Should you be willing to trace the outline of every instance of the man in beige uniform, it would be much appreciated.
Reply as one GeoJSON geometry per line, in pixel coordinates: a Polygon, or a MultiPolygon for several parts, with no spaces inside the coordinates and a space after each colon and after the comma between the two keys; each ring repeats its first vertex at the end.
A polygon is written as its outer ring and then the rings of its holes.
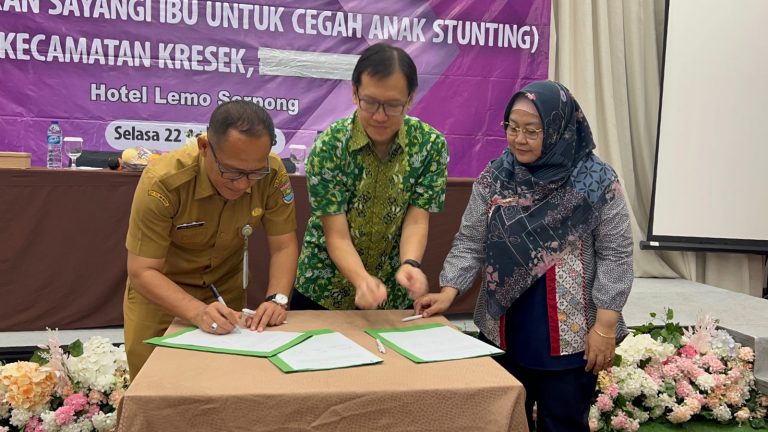
{"type": "Polygon", "coordinates": [[[225,334],[233,330],[240,317],[238,311],[245,305],[245,292],[243,288],[243,227],[264,225],[271,257],[267,300],[260,305],[254,317],[245,321],[248,328],[262,330],[267,325],[279,325],[286,318],[285,302],[294,281],[298,252],[293,191],[281,159],[270,152],[275,136],[272,120],[266,111],[252,102],[234,101],[220,105],[212,114],[207,135],[198,138],[198,148],[187,148],[164,155],[150,163],[143,173],[136,190],[132,206],[126,245],[128,252],[128,278],[124,300],[125,343],[131,375],[135,377],[153,349],[142,341],[162,334],[176,316],[210,333],[225,334]],[[216,286],[228,306],[218,303],[209,288],[210,283],[216,286]]]}

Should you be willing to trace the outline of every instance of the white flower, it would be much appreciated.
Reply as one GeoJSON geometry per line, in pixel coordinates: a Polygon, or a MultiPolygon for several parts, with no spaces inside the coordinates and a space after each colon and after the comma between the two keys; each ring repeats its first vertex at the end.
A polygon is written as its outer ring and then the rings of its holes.
{"type": "Polygon", "coordinates": [[[697,386],[701,389],[708,392],[715,386],[715,381],[713,376],[709,374],[703,374],[695,380],[697,386]]]}
{"type": "Polygon", "coordinates": [[[666,358],[674,353],[675,349],[673,345],[657,341],[647,334],[635,335],[637,336],[629,335],[616,349],[616,353],[622,357],[622,366],[627,366],[631,365],[636,366],[643,360],[650,359],[652,363],[657,363],[666,358]]]}
{"type": "Polygon", "coordinates": [[[54,411],[44,411],[40,416],[43,423],[43,428],[45,432],[58,432],[60,429],[55,419],[55,415],[54,411]]]}
{"type": "Polygon", "coordinates": [[[105,338],[96,336],[89,339],[83,346],[83,354],[78,357],[71,357],[67,359],[67,366],[74,381],[78,382],[81,386],[86,387],[104,392],[108,392],[114,389],[116,384],[115,374],[118,369],[128,370],[124,347],[115,347],[105,338]]]}
{"type": "Polygon", "coordinates": [[[619,388],[619,393],[629,400],[630,400],[642,394],[648,397],[653,397],[659,392],[659,388],[655,381],[644,371],[634,366],[621,366],[612,368],[612,374],[619,388]]]}
{"type": "Polygon", "coordinates": [[[726,405],[721,405],[713,410],[713,414],[714,418],[720,422],[724,423],[731,419],[732,415],[729,409],[726,405]]]}
{"type": "Polygon", "coordinates": [[[713,334],[711,342],[711,351],[720,358],[726,357],[730,358],[736,356],[737,345],[728,332],[724,330],[716,330],[713,334]]]}
{"type": "Polygon", "coordinates": [[[14,409],[10,418],[10,423],[14,426],[19,427],[17,428],[23,429],[29,419],[33,414],[30,410],[20,409],[14,409]]]}
{"type": "Polygon", "coordinates": [[[114,412],[107,414],[100,412],[93,416],[91,420],[95,429],[100,432],[108,431],[112,429],[116,426],[116,413],[114,412]]]}

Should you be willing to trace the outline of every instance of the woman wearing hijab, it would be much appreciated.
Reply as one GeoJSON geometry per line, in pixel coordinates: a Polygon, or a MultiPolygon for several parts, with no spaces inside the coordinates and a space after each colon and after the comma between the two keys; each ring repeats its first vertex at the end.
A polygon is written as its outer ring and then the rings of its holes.
{"type": "Polygon", "coordinates": [[[537,406],[537,431],[587,431],[589,406],[596,384],[596,373],[612,366],[616,343],[628,333],[621,314],[633,281],[631,227],[625,200],[615,171],[592,152],[595,146],[590,128],[582,110],[567,88],[554,81],[538,81],[530,84],[514,95],[508,103],[502,124],[509,144],[501,157],[489,164],[476,181],[459,230],[440,276],[441,292],[424,296],[415,302],[416,312],[428,316],[445,311],[456,297],[470,289],[478,269],[482,271],[483,279],[474,314],[474,321],[481,331],[481,339],[498,346],[507,353],[494,359],[523,383],[526,390],[526,405],[529,427],[533,428],[532,407],[537,406]]]}

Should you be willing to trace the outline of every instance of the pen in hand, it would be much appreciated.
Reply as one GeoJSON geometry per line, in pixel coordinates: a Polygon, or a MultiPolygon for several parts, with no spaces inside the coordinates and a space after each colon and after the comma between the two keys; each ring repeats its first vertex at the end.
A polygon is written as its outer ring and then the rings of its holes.
{"type": "Polygon", "coordinates": [[[219,302],[226,307],[227,306],[224,300],[216,288],[215,285],[211,284],[210,283],[209,287],[217,301],[219,302]]]}
{"type": "MultiPolygon", "coordinates": [[[[210,289],[217,301],[223,305],[223,306],[228,307],[222,296],[220,294],[216,288],[214,284],[211,283],[209,286],[210,289]]],[[[234,332],[238,332],[239,330],[239,325],[235,325],[234,332]]]]}

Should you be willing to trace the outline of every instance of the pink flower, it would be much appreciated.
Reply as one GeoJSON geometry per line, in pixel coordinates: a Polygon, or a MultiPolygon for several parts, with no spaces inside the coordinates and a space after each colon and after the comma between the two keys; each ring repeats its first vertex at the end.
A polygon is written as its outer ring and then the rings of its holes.
{"type": "Polygon", "coordinates": [[[687,358],[693,358],[699,353],[693,345],[688,344],[688,345],[683,346],[679,351],[680,355],[687,358]]]}
{"type": "Polygon", "coordinates": [[[727,403],[731,405],[739,405],[743,402],[742,392],[739,386],[730,386],[726,389],[725,394],[725,398],[727,403]]]}
{"type": "Polygon", "coordinates": [[[707,400],[702,394],[698,393],[694,393],[689,399],[693,399],[694,400],[698,403],[699,407],[700,408],[706,404],[707,400]]]}
{"type": "Polygon", "coordinates": [[[95,390],[91,390],[89,394],[88,395],[88,399],[89,403],[94,404],[103,404],[107,402],[107,397],[101,391],[95,390]]]}
{"type": "Polygon", "coordinates": [[[707,368],[712,372],[718,373],[724,371],[725,367],[721,361],[712,353],[709,353],[701,357],[701,364],[707,368]]]}
{"type": "Polygon", "coordinates": [[[741,380],[743,376],[741,370],[737,368],[729,371],[727,375],[728,379],[732,382],[737,382],[741,380]]]}
{"type": "Polygon", "coordinates": [[[84,394],[78,393],[74,393],[67,397],[64,401],[64,406],[71,406],[76,413],[82,410],[87,406],[88,402],[88,398],[84,394]]]}
{"type": "Polygon", "coordinates": [[[758,402],[760,406],[764,407],[768,406],[768,395],[762,394],[760,394],[757,399],[758,402]]]}
{"type": "Polygon", "coordinates": [[[661,369],[661,376],[664,378],[670,378],[676,380],[680,377],[681,373],[680,374],[680,369],[676,363],[678,362],[670,361],[665,364],[662,364],[661,369]]]}
{"type": "Polygon", "coordinates": [[[740,424],[749,420],[751,414],[748,408],[747,407],[743,407],[733,415],[736,421],[740,424]]]}
{"type": "Polygon", "coordinates": [[[619,393],[619,388],[618,384],[614,383],[612,383],[608,388],[606,392],[606,393],[609,397],[613,399],[617,397],[619,393]]]}
{"type": "Polygon", "coordinates": [[[693,397],[689,397],[684,400],[684,405],[692,415],[696,415],[700,412],[702,405],[701,401],[697,398],[693,397]]]}
{"type": "Polygon", "coordinates": [[[73,407],[65,405],[57,409],[54,413],[56,423],[60,426],[71,424],[74,420],[75,416],[75,411],[73,407]]]}
{"type": "Polygon", "coordinates": [[[600,394],[597,399],[596,404],[597,407],[600,412],[606,412],[610,411],[613,407],[613,400],[608,395],[604,394],[600,394]]]}
{"type": "Polygon", "coordinates": [[[738,355],[737,353],[738,358],[744,361],[750,362],[754,361],[754,353],[752,349],[748,347],[741,347],[738,351],[738,355]]]}
{"type": "Polygon", "coordinates": [[[85,413],[85,418],[89,419],[93,417],[95,415],[100,412],[100,407],[97,405],[90,405],[86,414],[85,413]]]}
{"type": "Polygon", "coordinates": [[[620,412],[611,418],[611,425],[614,429],[621,430],[625,430],[629,425],[629,420],[624,412],[620,412]]]}
{"type": "Polygon", "coordinates": [[[120,389],[115,389],[109,396],[109,402],[113,407],[117,408],[120,401],[125,391],[126,390],[120,389]]]}
{"type": "Polygon", "coordinates": [[[693,388],[687,380],[679,380],[676,385],[676,394],[682,398],[686,398],[690,396],[693,392],[693,388]]]}
{"type": "Polygon", "coordinates": [[[658,365],[647,365],[644,370],[647,375],[658,385],[661,385],[663,381],[661,377],[662,371],[661,367],[658,365]]]}
{"type": "Polygon", "coordinates": [[[23,432],[44,432],[43,425],[42,421],[40,420],[38,416],[33,416],[29,418],[23,432]]]}
{"type": "Polygon", "coordinates": [[[688,421],[691,417],[691,413],[688,407],[682,406],[674,406],[671,413],[667,415],[667,419],[672,423],[683,423],[688,421]]]}

